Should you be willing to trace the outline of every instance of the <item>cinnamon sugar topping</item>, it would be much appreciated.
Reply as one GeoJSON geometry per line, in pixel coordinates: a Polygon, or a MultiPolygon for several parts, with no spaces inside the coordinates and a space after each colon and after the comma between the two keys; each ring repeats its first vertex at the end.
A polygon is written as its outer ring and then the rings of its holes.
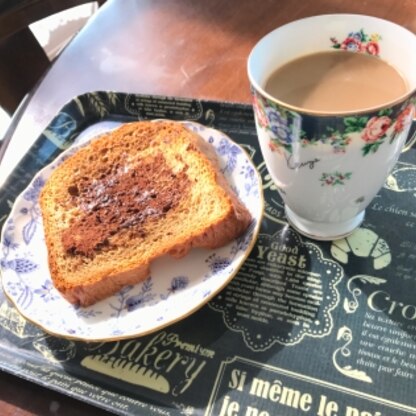
{"type": "Polygon", "coordinates": [[[110,248],[114,245],[111,241],[111,237],[125,229],[129,229],[133,236],[145,236],[144,224],[149,221],[163,216],[176,207],[180,199],[185,195],[189,182],[185,169],[175,174],[167,164],[161,153],[147,160],[142,160],[137,166],[119,165],[103,167],[103,174],[97,179],[81,178],[76,185],[68,186],[68,192],[73,204],[82,211],[63,233],[62,240],[65,251],[70,254],[92,257],[98,251],[110,248]]]}

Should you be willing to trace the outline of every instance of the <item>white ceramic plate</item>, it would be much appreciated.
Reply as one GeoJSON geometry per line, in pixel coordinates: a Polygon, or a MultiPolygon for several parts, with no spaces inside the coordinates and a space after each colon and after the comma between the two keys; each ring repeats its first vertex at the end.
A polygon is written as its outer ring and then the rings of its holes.
{"type": "Polygon", "coordinates": [[[260,178],[248,154],[239,146],[221,132],[195,123],[186,122],[187,126],[196,131],[215,148],[220,160],[221,169],[234,190],[253,215],[253,223],[242,237],[219,249],[213,250],[195,249],[178,261],[166,255],[151,266],[151,276],[140,284],[126,287],[113,296],[87,308],[75,307],[67,302],[52,285],[47,263],[47,254],[38,199],[40,190],[54,168],[81,145],[103,130],[103,126],[82,137],[81,142],[65,151],[51,164],[39,172],[28,187],[17,199],[10,215],[3,228],[1,243],[1,266],[3,287],[5,292],[23,316],[48,332],[62,337],[93,341],[123,339],[147,334],[182,319],[205,304],[233,278],[249,254],[258,234],[263,212],[263,199],[260,178]]]}

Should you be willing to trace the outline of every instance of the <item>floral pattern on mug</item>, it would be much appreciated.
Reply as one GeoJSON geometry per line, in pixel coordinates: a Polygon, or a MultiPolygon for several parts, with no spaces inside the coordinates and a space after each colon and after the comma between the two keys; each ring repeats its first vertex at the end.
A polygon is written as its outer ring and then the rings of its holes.
{"type": "Polygon", "coordinates": [[[366,124],[360,136],[362,140],[366,142],[366,143],[362,149],[364,156],[370,153],[375,153],[383,142],[392,123],[392,119],[386,115],[379,116],[374,116],[369,119],[366,124]]]}
{"type": "MultiPolygon", "coordinates": [[[[328,126],[326,127],[326,131],[327,132],[316,138],[315,137],[308,140],[304,139],[303,143],[315,144],[316,143],[328,144],[331,146],[334,153],[345,153],[349,144],[350,144],[352,140],[348,133],[348,126],[344,131],[328,126]]],[[[352,121],[344,119],[344,124],[347,124],[352,121]]]]}
{"type": "Polygon", "coordinates": [[[379,117],[375,116],[368,120],[364,129],[361,135],[362,139],[367,142],[374,142],[384,138],[388,129],[392,123],[392,120],[387,116],[383,116],[379,117]]]}
{"type": "Polygon", "coordinates": [[[345,181],[351,179],[352,173],[352,172],[341,173],[337,171],[333,173],[322,173],[322,175],[320,179],[321,185],[322,186],[328,186],[345,185],[345,181]]]}
{"type": "Polygon", "coordinates": [[[261,96],[260,94],[253,90],[253,105],[259,125],[268,132],[268,145],[271,151],[292,153],[294,143],[298,143],[303,148],[319,144],[330,145],[334,153],[346,153],[352,141],[357,139],[362,141],[363,145],[361,149],[363,157],[376,153],[380,146],[389,138],[389,144],[393,143],[402,132],[409,127],[416,110],[416,103],[414,98],[402,105],[390,108],[381,109],[369,115],[363,115],[339,117],[329,117],[321,127],[319,133],[310,136],[311,131],[315,132],[316,128],[308,127],[308,115],[302,115],[294,111],[289,110],[271,100],[261,96]]]}
{"type": "Polygon", "coordinates": [[[354,52],[366,53],[371,55],[378,56],[380,52],[380,47],[379,43],[382,37],[377,33],[369,35],[366,34],[362,28],[359,32],[350,32],[346,38],[340,43],[335,37],[330,38],[333,48],[338,49],[354,52]]]}
{"type": "Polygon", "coordinates": [[[390,109],[381,110],[379,113],[380,117],[374,116],[369,119],[361,135],[362,139],[367,142],[362,150],[364,156],[370,153],[375,153],[379,147],[385,140],[387,136],[390,136],[389,144],[393,143],[396,138],[405,130],[409,127],[415,112],[415,105],[412,100],[403,107],[396,117],[392,118],[392,110],[390,109]]]}
{"type": "Polygon", "coordinates": [[[398,134],[404,131],[410,124],[412,120],[415,115],[415,104],[411,102],[401,111],[397,117],[396,122],[394,125],[394,134],[398,134]]]}
{"type": "Polygon", "coordinates": [[[257,117],[259,125],[264,128],[267,127],[268,122],[266,113],[264,109],[264,107],[260,102],[258,96],[254,95],[253,98],[253,106],[255,110],[257,117]]]}
{"type": "Polygon", "coordinates": [[[275,151],[282,151],[283,149],[291,153],[294,140],[298,140],[300,137],[301,116],[297,113],[288,110],[271,101],[264,99],[260,96],[254,93],[253,100],[253,105],[259,125],[268,131],[270,140],[269,145],[270,150],[275,151]]]}

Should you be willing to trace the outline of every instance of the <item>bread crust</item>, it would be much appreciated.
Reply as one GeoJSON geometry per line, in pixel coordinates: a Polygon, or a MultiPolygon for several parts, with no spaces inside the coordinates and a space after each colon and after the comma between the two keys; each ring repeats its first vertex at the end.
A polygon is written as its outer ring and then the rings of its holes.
{"type": "Polygon", "coordinates": [[[89,306],[116,293],[125,286],[135,284],[149,277],[151,262],[166,254],[179,258],[186,255],[194,246],[211,249],[223,246],[244,233],[251,221],[250,213],[231,189],[218,167],[214,150],[202,139],[179,123],[169,122],[137,122],[123,125],[118,129],[96,139],[67,159],[52,173],[40,195],[40,203],[48,252],[48,262],[53,284],[70,303],[89,306]],[[133,195],[135,185],[139,190],[133,195]],[[101,225],[94,224],[99,220],[101,225]]]}

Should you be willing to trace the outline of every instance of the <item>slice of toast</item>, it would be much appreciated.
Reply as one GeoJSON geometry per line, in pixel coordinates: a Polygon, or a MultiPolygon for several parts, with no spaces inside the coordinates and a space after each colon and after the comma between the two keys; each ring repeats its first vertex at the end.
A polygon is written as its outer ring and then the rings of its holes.
{"type": "Polygon", "coordinates": [[[169,122],[138,122],[127,124],[92,141],[67,159],[53,171],[41,193],[40,199],[48,256],[49,268],[54,285],[70,303],[88,306],[115,293],[125,286],[137,283],[149,276],[151,262],[167,253],[177,258],[186,255],[192,247],[217,248],[240,236],[247,229],[252,216],[228,185],[217,165],[215,152],[211,145],[179,123],[169,122]]]}

